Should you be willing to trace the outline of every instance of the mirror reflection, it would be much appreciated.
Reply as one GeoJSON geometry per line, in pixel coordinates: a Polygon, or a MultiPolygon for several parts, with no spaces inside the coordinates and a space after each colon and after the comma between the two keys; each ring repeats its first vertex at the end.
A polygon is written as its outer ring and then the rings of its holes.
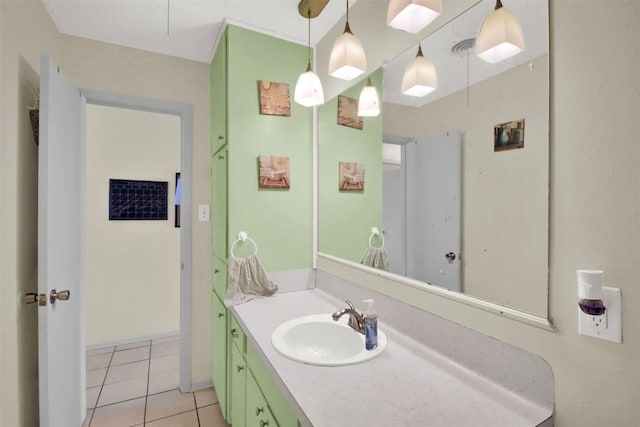
{"type": "MultiPolygon", "coordinates": [[[[383,87],[383,117],[364,119],[362,130],[337,125],[338,100],[329,101],[319,111],[319,251],[355,262],[361,261],[384,241],[385,257],[373,266],[407,277],[542,316],[547,314],[549,123],[548,7],[546,0],[513,0],[502,3],[521,21],[525,51],[492,65],[476,56],[474,41],[483,19],[494,9],[494,1],[482,1],[420,42],[422,53],[433,62],[438,74],[438,88],[423,98],[401,94],[403,73],[418,51],[418,45],[410,47],[371,76],[377,88],[383,87]],[[339,162],[360,163],[364,180],[362,191],[340,191],[339,162]],[[381,230],[379,235],[370,233],[373,226],[381,230]]],[[[362,82],[344,92],[345,96],[357,99],[362,82]]]]}

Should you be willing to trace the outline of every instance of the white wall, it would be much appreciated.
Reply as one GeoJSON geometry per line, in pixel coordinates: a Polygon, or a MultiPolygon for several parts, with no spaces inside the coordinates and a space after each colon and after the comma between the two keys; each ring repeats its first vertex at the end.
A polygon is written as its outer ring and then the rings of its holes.
{"type": "MultiPolygon", "coordinates": [[[[465,326],[540,355],[550,363],[555,377],[555,419],[557,427],[636,426],[640,417],[640,261],[638,238],[640,234],[640,146],[636,123],[640,114],[640,87],[637,80],[640,70],[638,27],[640,20],[640,1],[550,1],[551,29],[551,121],[549,237],[550,241],[549,316],[558,329],[556,334],[388,281],[367,277],[366,285],[465,326]],[[623,345],[577,335],[577,294],[575,270],[581,268],[604,268],[607,285],[622,288],[623,345]]],[[[363,277],[357,271],[344,269],[339,275],[362,283],[363,277]]],[[[319,267],[333,271],[341,267],[320,261],[319,267]]]]}
{"type": "Polygon", "coordinates": [[[88,104],[87,111],[86,206],[87,210],[86,243],[86,310],[86,342],[88,346],[148,336],[177,332],[180,327],[180,229],[174,226],[174,201],[175,173],[180,171],[180,116],[88,104]],[[167,211],[168,221],[109,221],[109,182],[110,178],[161,181],[167,181],[169,192],[167,211]]]}
{"type": "Polygon", "coordinates": [[[464,293],[541,316],[547,313],[548,216],[549,156],[549,106],[548,57],[544,56],[531,62],[532,68],[527,63],[470,87],[468,104],[466,88],[422,107],[416,108],[384,103],[384,134],[401,135],[421,140],[442,135],[449,131],[462,130],[462,247],[461,268],[464,293]],[[494,153],[493,138],[494,125],[525,118],[525,148],[494,153]]]}
{"type": "MultiPolygon", "coordinates": [[[[0,105],[3,113],[0,120],[0,288],[5,296],[1,302],[1,344],[0,389],[2,397],[0,409],[0,426],[31,426],[37,424],[37,380],[36,341],[37,311],[35,306],[18,307],[19,292],[36,292],[36,238],[34,233],[37,223],[33,206],[37,199],[35,150],[26,122],[28,116],[20,95],[25,89],[25,78],[39,69],[40,54],[50,55],[80,88],[174,101],[193,105],[194,112],[193,171],[193,206],[209,202],[210,184],[209,65],[73,37],[60,35],[41,2],[28,0],[0,1],[0,105]]],[[[210,319],[209,298],[210,276],[210,227],[208,222],[197,222],[194,217],[192,233],[192,311],[191,382],[195,384],[210,381],[210,319]]]]}

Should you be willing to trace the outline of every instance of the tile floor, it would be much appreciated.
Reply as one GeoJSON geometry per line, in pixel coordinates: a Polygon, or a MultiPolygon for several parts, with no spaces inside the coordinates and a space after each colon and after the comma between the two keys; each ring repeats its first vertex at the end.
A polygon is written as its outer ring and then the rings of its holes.
{"type": "Polygon", "coordinates": [[[178,391],[179,347],[179,336],[163,338],[97,349],[87,351],[87,416],[82,427],[124,427],[139,426],[162,427],[228,427],[221,414],[216,394],[212,388],[191,393],[183,394],[178,391]]]}

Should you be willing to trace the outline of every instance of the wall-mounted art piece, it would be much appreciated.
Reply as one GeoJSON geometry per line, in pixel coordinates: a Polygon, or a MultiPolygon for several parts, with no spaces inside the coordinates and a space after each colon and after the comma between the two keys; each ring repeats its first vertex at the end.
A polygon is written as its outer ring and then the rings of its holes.
{"type": "Polygon", "coordinates": [[[260,114],[266,115],[287,116],[291,116],[289,85],[285,83],[280,83],[260,80],[258,81],[260,102],[260,114]]]}
{"type": "Polygon", "coordinates": [[[360,163],[346,162],[339,162],[339,191],[364,191],[365,179],[365,165],[360,163]]]}
{"type": "Polygon", "coordinates": [[[494,150],[495,152],[521,148],[524,148],[525,124],[525,119],[522,119],[496,125],[494,128],[494,150]]]}
{"type": "Polygon", "coordinates": [[[109,179],[109,220],[168,220],[167,208],[168,198],[168,182],[145,181],[114,179],[109,179]]]}
{"type": "Polygon", "coordinates": [[[357,115],[358,107],[358,102],[356,99],[340,95],[338,97],[338,115],[337,124],[361,130],[363,129],[363,119],[357,115]]]}
{"type": "Polygon", "coordinates": [[[258,157],[259,171],[259,188],[280,189],[290,189],[290,176],[289,157],[281,157],[261,155],[258,157]]]}

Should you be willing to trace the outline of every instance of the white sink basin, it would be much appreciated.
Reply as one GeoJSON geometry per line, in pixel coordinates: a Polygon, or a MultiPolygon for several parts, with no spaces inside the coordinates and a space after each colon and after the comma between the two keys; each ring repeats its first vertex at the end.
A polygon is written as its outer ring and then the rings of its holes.
{"type": "Polygon", "coordinates": [[[277,351],[286,357],[296,361],[312,365],[331,366],[339,366],[360,363],[371,359],[383,352],[387,344],[386,335],[378,329],[378,347],[372,350],[365,350],[365,337],[347,325],[348,315],[343,316],[339,321],[334,321],[330,314],[316,314],[293,319],[280,325],[272,334],[272,344],[277,351]]]}

